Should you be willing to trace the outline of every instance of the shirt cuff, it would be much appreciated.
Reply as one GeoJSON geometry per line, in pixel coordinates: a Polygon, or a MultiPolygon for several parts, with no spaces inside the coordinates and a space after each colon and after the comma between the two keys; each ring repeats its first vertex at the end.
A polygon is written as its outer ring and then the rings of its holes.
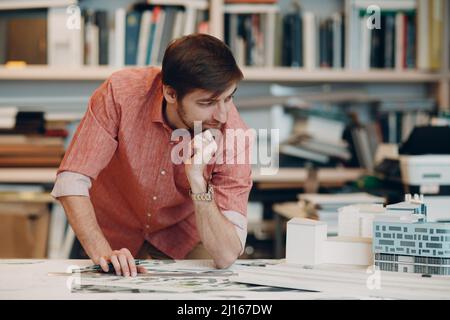
{"type": "Polygon", "coordinates": [[[241,243],[241,250],[240,255],[242,255],[244,251],[245,247],[246,240],[247,234],[247,220],[245,216],[240,213],[235,211],[227,210],[228,211],[223,211],[224,216],[234,225],[238,236],[241,243]]]}
{"type": "Polygon", "coordinates": [[[89,197],[89,190],[91,186],[91,180],[89,177],[79,173],[68,171],[63,171],[57,175],[54,187],[50,195],[56,198],[66,196],[85,196],[89,197]]]}

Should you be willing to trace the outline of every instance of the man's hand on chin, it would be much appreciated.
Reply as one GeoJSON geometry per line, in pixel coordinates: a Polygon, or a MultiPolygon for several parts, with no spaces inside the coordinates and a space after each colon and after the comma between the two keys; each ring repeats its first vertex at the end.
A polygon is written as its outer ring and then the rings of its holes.
{"type": "Polygon", "coordinates": [[[203,175],[205,168],[214,155],[217,150],[217,144],[213,136],[209,130],[208,130],[196,135],[192,140],[190,145],[192,157],[187,157],[184,161],[186,175],[189,181],[193,193],[201,193],[207,191],[207,184],[203,175]]]}

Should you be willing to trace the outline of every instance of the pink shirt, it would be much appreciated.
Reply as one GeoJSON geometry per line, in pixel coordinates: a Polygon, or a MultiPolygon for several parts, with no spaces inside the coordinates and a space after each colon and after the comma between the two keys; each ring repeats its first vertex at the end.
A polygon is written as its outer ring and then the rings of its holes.
{"type": "MultiPolygon", "coordinates": [[[[122,70],[111,75],[94,93],[90,99],[88,109],[77,130],[58,171],[58,179],[69,172],[80,174],[81,180],[72,174],[72,181],[81,181],[83,176],[91,177],[92,185],[89,191],[99,225],[113,249],[128,248],[135,256],[145,240],[166,254],[176,259],[182,258],[193,249],[200,239],[196,227],[193,203],[189,195],[190,188],[184,169],[184,164],[174,164],[171,160],[171,149],[176,145],[171,140],[172,129],[163,120],[162,104],[163,100],[162,91],[161,73],[159,68],[146,67],[122,70]]],[[[249,193],[252,185],[250,164],[211,164],[207,166],[205,176],[213,187],[215,201],[221,211],[236,227],[241,240],[244,231],[246,236],[246,213],[249,193]]],[[[232,106],[224,129],[248,129],[239,116],[237,109],[232,106]]],[[[53,193],[54,197],[61,196],[57,180],[53,193]]],[[[246,152],[250,148],[250,144],[245,144],[246,152]]]]}

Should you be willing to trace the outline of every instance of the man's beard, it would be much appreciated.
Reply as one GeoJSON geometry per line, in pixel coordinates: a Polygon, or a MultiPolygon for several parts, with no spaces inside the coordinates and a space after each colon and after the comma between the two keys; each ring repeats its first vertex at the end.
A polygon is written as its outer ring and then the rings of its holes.
{"type": "MultiPolygon", "coordinates": [[[[185,106],[180,102],[178,104],[177,112],[180,119],[187,128],[187,129],[193,136],[194,132],[194,122],[188,120],[186,114],[185,110],[185,106]]],[[[202,122],[202,132],[203,132],[209,129],[216,129],[221,130],[223,126],[220,122],[216,122],[212,123],[202,122]]]]}

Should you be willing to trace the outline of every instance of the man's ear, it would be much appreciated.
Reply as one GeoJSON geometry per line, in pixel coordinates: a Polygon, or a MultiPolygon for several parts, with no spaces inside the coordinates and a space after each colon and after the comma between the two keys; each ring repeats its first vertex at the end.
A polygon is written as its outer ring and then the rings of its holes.
{"type": "Polygon", "coordinates": [[[175,89],[167,85],[163,85],[163,93],[165,100],[169,103],[176,103],[177,99],[177,95],[175,89]]]}

